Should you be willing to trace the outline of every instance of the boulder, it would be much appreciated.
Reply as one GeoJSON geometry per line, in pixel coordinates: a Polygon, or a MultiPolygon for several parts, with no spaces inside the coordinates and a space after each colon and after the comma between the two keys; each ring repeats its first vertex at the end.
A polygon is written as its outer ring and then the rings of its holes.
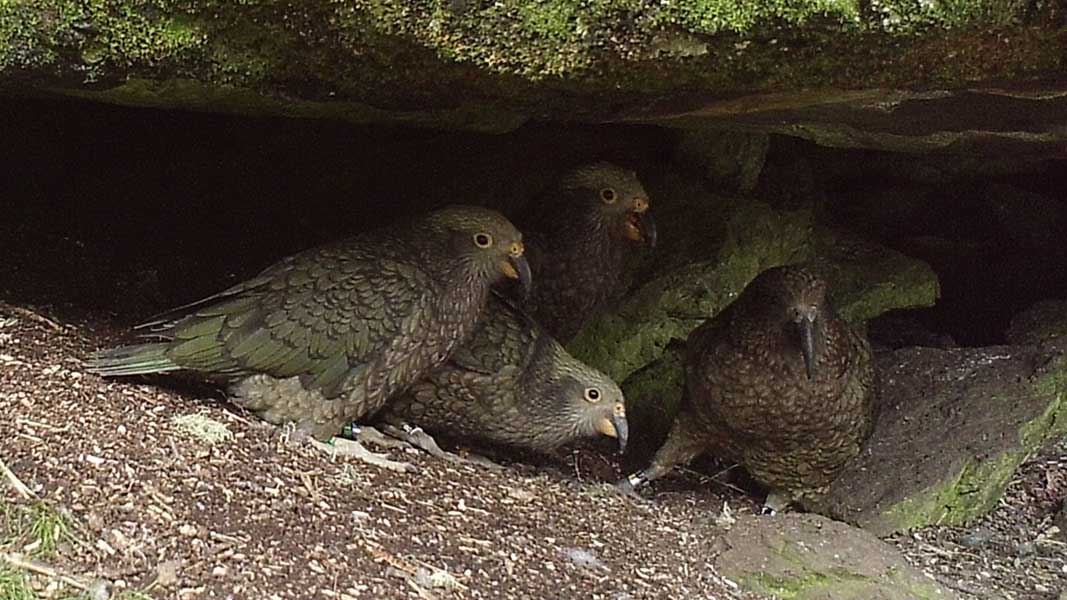
{"type": "Polygon", "coordinates": [[[879,354],[875,360],[880,384],[880,415],[874,434],[862,452],[835,481],[826,497],[810,503],[807,508],[862,527],[881,537],[932,524],[965,525],[994,508],[1017,467],[1042,445],[1067,433],[1067,409],[1063,401],[1067,379],[1067,355],[1056,347],[1000,346],[982,348],[910,348],[879,354]]]}
{"type": "Polygon", "coordinates": [[[797,600],[915,600],[954,599],[956,595],[907,563],[900,552],[868,532],[817,515],[789,513],[772,517],[745,515],[738,518],[722,541],[724,551],[715,558],[713,564],[718,574],[738,584],[742,589],[775,598],[789,598],[797,600]]]}

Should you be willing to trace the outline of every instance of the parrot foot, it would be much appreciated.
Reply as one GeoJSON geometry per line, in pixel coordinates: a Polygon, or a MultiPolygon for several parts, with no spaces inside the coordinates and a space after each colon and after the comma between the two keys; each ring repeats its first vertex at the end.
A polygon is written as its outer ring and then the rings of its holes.
{"type": "Polygon", "coordinates": [[[387,434],[401,441],[400,443],[409,445],[420,449],[437,458],[455,463],[467,462],[457,455],[443,450],[432,437],[420,427],[413,427],[405,423],[398,425],[384,424],[383,429],[387,434]]]}
{"type": "Polygon", "coordinates": [[[333,458],[339,455],[352,457],[371,465],[381,468],[403,473],[408,473],[417,471],[415,466],[408,463],[393,460],[383,454],[377,454],[368,450],[358,441],[335,437],[328,443],[312,439],[311,442],[314,447],[327,453],[333,458]]]}
{"type": "Polygon", "coordinates": [[[388,435],[400,440],[400,445],[404,445],[422,450],[434,457],[455,464],[462,464],[473,465],[497,471],[501,471],[505,468],[483,456],[476,454],[461,455],[443,450],[432,436],[419,427],[400,422],[401,423],[382,423],[382,430],[388,435]]]}
{"type": "Polygon", "coordinates": [[[615,483],[611,486],[616,492],[628,498],[642,502],[648,502],[648,500],[639,494],[637,490],[648,482],[639,474],[633,474],[615,483]]]}
{"type": "Polygon", "coordinates": [[[774,491],[768,493],[766,498],[760,510],[760,514],[771,516],[783,511],[791,504],[792,500],[790,496],[774,491]]]}
{"type": "Polygon", "coordinates": [[[388,426],[384,427],[385,432],[380,431],[376,428],[370,426],[353,424],[349,427],[347,427],[343,433],[344,437],[355,440],[372,444],[381,448],[392,449],[405,449],[409,448],[411,444],[406,440],[395,435],[388,428],[388,426]]]}

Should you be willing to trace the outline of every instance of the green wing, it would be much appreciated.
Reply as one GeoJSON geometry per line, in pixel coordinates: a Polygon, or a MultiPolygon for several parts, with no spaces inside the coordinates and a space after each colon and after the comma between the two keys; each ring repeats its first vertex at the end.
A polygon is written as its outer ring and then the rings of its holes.
{"type": "Polygon", "coordinates": [[[365,238],[311,250],[285,259],[249,281],[192,305],[195,311],[179,320],[147,323],[153,330],[173,340],[167,353],[169,358],[184,368],[224,376],[264,373],[277,377],[300,376],[307,388],[321,390],[326,397],[333,397],[347,378],[375,362],[402,337],[409,336],[427,319],[434,290],[432,278],[395,254],[383,257],[381,246],[375,254],[368,251],[373,242],[365,238]]]}

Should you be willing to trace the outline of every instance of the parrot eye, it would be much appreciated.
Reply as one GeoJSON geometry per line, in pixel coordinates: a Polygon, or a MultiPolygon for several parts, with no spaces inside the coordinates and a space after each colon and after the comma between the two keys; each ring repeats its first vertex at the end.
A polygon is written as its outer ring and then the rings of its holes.
{"type": "Polygon", "coordinates": [[[478,233],[473,236],[474,243],[476,246],[483,249],[488,248],[493,245],[493,240],[492,236],[487,233],[478,233]]]}
{"type": "Polygon", "coordinates": [[[614,203],[617,198],[617,195],[614,189],[609,187],[600,190],[600,196],[603,201],[608,204],[614,203]]]}
{"type": "Polygon", "coordinates": [[[597,388],[591,387],[585,389],[584,396],[587,401],[592,402],[598,402],[601,398],[601,391],[597,388]]]}

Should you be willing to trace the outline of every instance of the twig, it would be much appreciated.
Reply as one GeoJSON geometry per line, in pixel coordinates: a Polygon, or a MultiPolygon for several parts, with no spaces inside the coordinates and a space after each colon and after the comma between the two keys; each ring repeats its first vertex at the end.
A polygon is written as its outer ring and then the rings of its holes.
{"type": "Polygon", "coordinates": [[[27,308],[11,305],[7,303],[0,302],[0,308],[9,311],[33,321],[46,325],[54,331],[59,332],[63,330],[63,326],[53,320],[27,308]]]}
{"type": "Polygon", "coordinates": [[[721,470],[717,473],[710,476],[687,467],[680,467],[679,471],[698,477],[702,483],[706,480],[723,487],[734,491],[742,495],[747,495],[750,493],[740,487],[731,483],[717,479],[740,466],[735,464],[721,470]]]}
{"type": "Polygon", "coordinates": [[[16,421],[17,424],[29,426],[48,430],[54,433],[63,433],[69,431],[71,427],[69,424],[59,427],[45,423],[21,418],[16,421]]]}
{"type": "Polygon", "coordinates": [[[303,485],[308,492],[312,501],[319,504],[323,498],[319,493],[309,475],[305,472],[299,472],[299,477],[303,485]]]}
{"type": "Polygon", "coordinates": [[[1,553],[0,559],[14,567],[57,580],[83,591],[89,589],[89,585],[73,577],[60,572],[56,569],[48,565],[36,561],[28,560],[20,555],[13,553],[1,553]]]}
{"type": "Polygon", "coordinates": [[[436,596],[429,591],[421,587],[414,581],[412,577],[405,577],[404,580],[419,596],[425,600],[435,600],[436,596]]]}
{"type": "Polygon", "coordinates": [[[962,592],[973,597],[980,598],[989,598],[990,596],[980,591],[975,589],[961,581],[954,581],[950,578],[946,576],[936,575],[935,578],[938,583],[957,591],[962,592]]]}
{"type": "Polygon", "coordinates": [[[417,559],[408,559],[394,555],[385,550],[380,547],[372,547],[368,546],[366,549],[372,558],[377,562],[383,562],[400,572],[405,574],[410,577],[414,577],[417,573],[420,566],[431,574],[440,572],[451,577],[453,585],[458,589],[466,591],[468,587],[453,576],[449,572],[417,559]]]}
{"type": "Polygon", "coordinates": [[[36,495],[9,469],[2,459],[0,459],[0,469],[8,480],[10,484],[21,497],[26,500],[32,500],[36,499],[36,495]]]}

